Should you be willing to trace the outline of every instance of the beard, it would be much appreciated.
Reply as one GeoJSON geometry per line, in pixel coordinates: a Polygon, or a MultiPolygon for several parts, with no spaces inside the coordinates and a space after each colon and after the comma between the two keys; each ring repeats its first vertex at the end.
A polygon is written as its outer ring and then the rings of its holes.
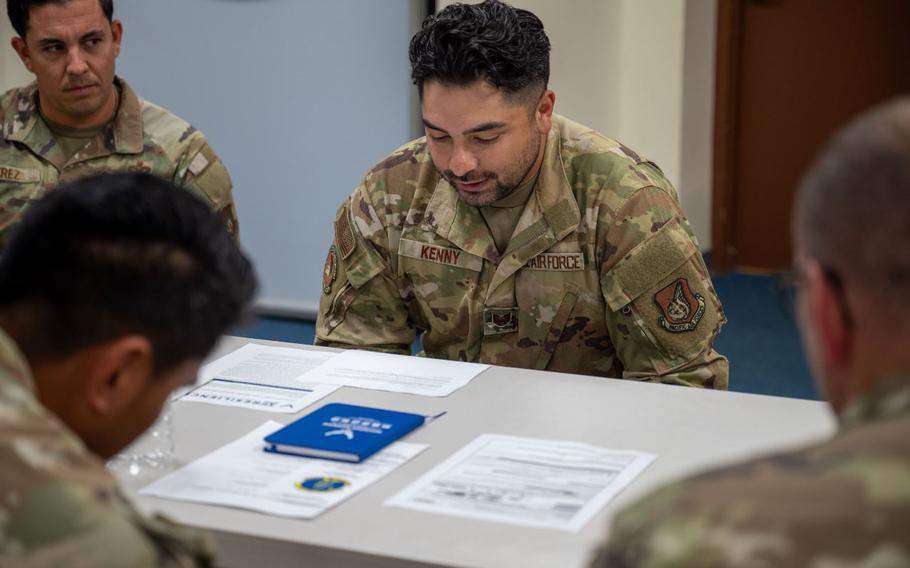
{"type": "Polygon", "coordinates": [[[443,177],[458,191],[461,200],[468,205],[479,207],[487,206],[509,195],[525,181],[531,169],[535,164],[539,153],[542,135],[534,131],[525,148],[517,157],[514,166],[501,173],[490,171],[472,171],[457,177],[450,169],[442,172],[443,177]],[[488,190],[477,192],[469,192],[461,190],[455,182],[470,183],[483,180],[494,180],[494,187],[488,190]]]}

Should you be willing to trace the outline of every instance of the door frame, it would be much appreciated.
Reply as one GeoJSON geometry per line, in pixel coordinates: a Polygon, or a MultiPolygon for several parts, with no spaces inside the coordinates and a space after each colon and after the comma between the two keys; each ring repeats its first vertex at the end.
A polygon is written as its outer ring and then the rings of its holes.
{"type": "Polygon", "coordinates": [[[730,271],[735,265],[735,244],[734,239],[736,194],[735,189],[736,173],[736,147],[737,118],[739,106],[743,0],[719,0],[718,5],[716,33],[716,52],[712,205],[712,244],[711,265],[713,271],[730,271]]]}

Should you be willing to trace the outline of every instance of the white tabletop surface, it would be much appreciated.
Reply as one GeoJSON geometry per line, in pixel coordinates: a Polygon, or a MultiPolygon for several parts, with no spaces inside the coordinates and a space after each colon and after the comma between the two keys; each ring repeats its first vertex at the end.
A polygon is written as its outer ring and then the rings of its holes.
{"type": "MultiPolygon", "coordinates": [[[[583,567],[594,546],[605,536],[609,517],[625,504],[661,484],[708,467],[738,460],[766,451],[801,445],[829,435],[836,425],[825,403],[509,368],[492,367],[449,397],[433,398],[343,387],[319,403],[340,402],[377,406],[431,415],[446,411],[447,415],[415,431],[406,440],[431,445],[426,451],[365,490],[313,520],[293,520],[248,511],[144,497],[138,499],[141,508],[160,511],[185,524],[214,531],[219,547],[221,565],[233,567],[344,566],[583,567]],[[385,500],[484,432],[583,442],[611,448],[627,448],[657,454],[655,462],[578,534],[424,513],[382,505],[385,500]]],[[[268,419],[289,422],[311,410],[289,415],[178,401],[174,403],[175,453],[178,464],[187,463],[245,434],[268,419]]],[[[309,346],[229,337],[217,349],[213,359],[249,342],[313,349],[309,346]]],[[[123,480],[129,493],[139,489],[134,482],[123,480]]]]}

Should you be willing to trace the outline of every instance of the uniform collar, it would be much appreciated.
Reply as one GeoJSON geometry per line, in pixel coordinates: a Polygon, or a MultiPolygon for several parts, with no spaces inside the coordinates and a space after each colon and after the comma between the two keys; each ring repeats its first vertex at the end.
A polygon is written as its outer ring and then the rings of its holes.
{"type": "Polygon", "coordinates": [[[113,122],[114,152],[122,154],[137,154],[142,152],[144,147],[144,136],[141,113],[142,109],[142,103],[138,96],[124,79],[117,77],[114,82],[119,85],[121,90],[121,98],[119,107],[113,122]]]}
{"type": "MultiPolygon", "coordinates": [[[[65,165],[65,159],[60,149],[54,142],[54,136],[38,110],[38,84],[34,82],[16,92],[3,118],[3,135],[6,140],[23,144],[33,152],[54,164],[59,170],[65,165]]],[[[115,76],[114,83],[120,87],[120,103],[110,129],[105,129],[85,151],[80,152],[80,159],[91,159],[115,153],[126,154],[137,154],[143,151],[143,132],[141,118],[141,100],[123,79],[115,76]]]]}
{"type": "MultiPolygon", "coordinates": [[[[562,158],[562,143],[559,126],[562,117],[554,115],[553,124],[547,138],[544,156],[534,192],[528,200],[508,249],[508,265],[499,277],[503,279],[530,260],[578,228],[581,219],[579,207],[567,179],[562,158]]],[[[497,262],[500,256],[478,209],[463,202],[457,192],[445,178],[440,176],[426,210],[425,222],[439,235],[469,253],[497,262]]]]}
{"type": "Polygon", "coordinates": [[[849,405],[839,418],[839,425],[842,430],[850,429],[869,422],[888,419],[910,414],[910,374],[905,373],[892,376],[880,381],[864,395],[849,405]]]}
{"type": "Polygon", "coordinates": [[[0,380],[9,377],[17,381],[28,390],[35,393],[35,386],[28,363],[24,356],[13,339],[0,327],[0,380]]]}

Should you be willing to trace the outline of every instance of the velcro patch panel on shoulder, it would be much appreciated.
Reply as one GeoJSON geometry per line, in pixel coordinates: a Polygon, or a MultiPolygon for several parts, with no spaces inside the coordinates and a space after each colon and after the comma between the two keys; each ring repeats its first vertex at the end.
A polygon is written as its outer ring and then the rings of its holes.
{"type": "Polygon", "coordinates": [[[691,239],[677,220],[673,219],[664,225],[659,231],[640,243],[624,258],[615,265],[605,277],[610,282],[609,291],[605,289],[607,302],[613,310],[617,310],[630,303],[655,284],[677,269],[698,251],[691,239]]]}
{"type": "Polygon", "coordinates": [[[439,264],[457,267],[477,272],[482,270],[483,262],[481,258],[456,248],[446,247],[401,238],[399,245],[399,255],[406,257],[433,262],[439,264]]]}
{"type": "Polygon", "coordinates": [[[201,150],[196,155],[189,164],[188,168],[191,174],[198,177],[209,166],[210,162],[201,150]]]}
{"type": "Polygon", "coordinates": [[[355,247],[355,240],[350,221],[350,213],[348,207],[343,207],[335,222],[335,242],[342,259],[346,260],[352,253],[355,247]]]}

